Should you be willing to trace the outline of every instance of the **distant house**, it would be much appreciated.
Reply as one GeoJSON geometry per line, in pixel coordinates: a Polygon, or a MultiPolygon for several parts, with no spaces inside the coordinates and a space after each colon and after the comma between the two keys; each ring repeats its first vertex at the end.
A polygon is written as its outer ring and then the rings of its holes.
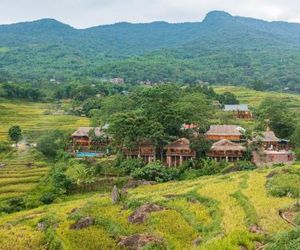
{"type": "Polygon", "coordinates": [[[237,105],[225,105],[224,110],[226,112],[233,112],[236,116],[237,118],[242,119],[252,119],[252,113],[249,109],[247,104],[241,104],[237,105]]]}
{"type": "Polygon", "coordinates": [[[253,151],[252,154],[252,161],[258,166],[271,166],[275,164],[291,164],[295,161],[295,157],[293,152],[289,150],[281,150],[277,151],[275,150],[264,150],[262,151],[253,151]]]}
{"type": "Polygon", "coordinates": [[[205,134],[207,139],[213,141],[219,141],[224,139],[234,141],[241,141],[243,136],[243,134],[245,131],[246,130],[240,127],[241,126],[231,125],[211,125],[209,130],[205,134]]]}
{"type": "Polygon", "coordinates": [[[246,147],[243,146],[237,143],[232,142],[226,139],[224,139],[214,143],[211,148],[207,153],[207,156],[217,161],[223,161],[232,162],[237,161],[242,158],[244,154],[246,151],[246,147]]]}
{"type": "Polygon", "coordinates": [[[167,153],[166,151],[167,165],[169,167],[182,165],[185,161],[192,159],[196,157],[196,151],[192,149],[191,149],[189,140],[185,138],[181,138],[166,146],[167,153]]]}
{"type": "Polygon", "coordinates": [[[123,148],[123,154],[128,158],[142,158],[145,163],[149,163],[155,161],[156,159],[156,149],[153,144],[149,141],[145,141],[141,143],[140,143],[139,147],[131,149],[129,148],[123,148]]]}
{"type": "Polygon", "coordinates": [[[277,150],[279,149],[279,145],[281,141],[280,139],[276,137],[275,133],[272,131],[268,130],[268,131],[263,132],[255,137],[253,140],[255,142],[260,142],[265,150],[277,150]]]}
{"type": "Polygon", "coordinates": [[[73,147],[88,147],[94,145],[99,145],[99,146],[103,144],[103,141],[94,140],[95,138],[103,137],[101,136],[105,137],[105,133],[101,128],[97,127],[80,127],[73,133],[71,137],[72,137],[73,147]]]}

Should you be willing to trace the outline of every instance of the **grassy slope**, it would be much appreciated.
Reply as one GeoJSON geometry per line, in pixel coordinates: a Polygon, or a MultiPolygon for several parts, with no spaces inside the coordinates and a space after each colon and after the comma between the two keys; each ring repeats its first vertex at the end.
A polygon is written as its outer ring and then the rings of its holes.
{"type": "Polygon", "coordinates": [[[30,139],[35,138],[43,132],[58,128],[66,130],[69,129],[75,129],[81,126],[88,126],[90,121],[86,118],[66,115],[44,115],[44,113],[47,109],[47,104],[43,103],[22,102],[18,101],[6,101],[0,100],[0,140],[4,140],[7,139],[7,133],[10,126],[15,125],[20,125],[25,132],[25,136],[30,139]]]}
{"type": "Polygon", "coordinates": [[[295,111],[299,112],[300,108],[300,95],[294,94],[283,93],[275,92],[267,92],[257,91],[250,89],[242,87],[226,86],[228,87],[216,87],[214,88],[217,93],[223,93],[227,91],[234,93],[237,97],[240,102],[241,103],[245,103],[251,105],[249,106],[255,108],[259,106],[262,101],[266,98],[270,97],[275,99],[279,99],[285,103],[289,105],[289,107],[293,109],[295,111]]]}
{"type": "Polygon", "coordinates": [[[0,217],[0,249],[22,249],[24,246],[42,250],[45,242],[43,241],[44,233],[37,230],[36,225],[40,218],[51,215],[56,217],[59,221],[55,236],[56,240],[60,241],[65,249],[78,249],[84,245],[86,249],[117,249],[118,236],[130,235],[139,232],[147,232],[161,236],[165,239],[168,249],[226,249],[238,249],[239,245],[244,245],[254,250],[251,240],[257,237],[248,233],[249,225],[254,222],[248,220],[250,216],[267,233],[272,233],[289,229],[289,225],[278,216],[278,209],[287,206],[294,201],[290,198],[275,198],[267,196],[265,186],[266,176],[270,170],[256,170],[258,171],[235,173],[224,176],[205,177],[194,180],[168,183],[151,186],[145,186],[130,190],[126,200],[127,204],[151,202],[159,203],[168,208],[168,210],[153,213],[144,225],[133,225],[126,220],[133,209],[125,209],[120,205],[113,205],[108,194],[101,196],[92,194],[74,198],[66,202],[43,207],[6,216],[0,217]],[[82,216],[93,216],[96,220],[96,225],[78,231],[69,229],[70,224],[74,223],[74,218],[68,217],[73,208],[80,208],[78,214],[82,216]],[[202,243],[199,247],[193,246],[193,242],[198,236],[202,237],[202,243]],[[232,195],[238,192],[240,195],[232,195]]]}

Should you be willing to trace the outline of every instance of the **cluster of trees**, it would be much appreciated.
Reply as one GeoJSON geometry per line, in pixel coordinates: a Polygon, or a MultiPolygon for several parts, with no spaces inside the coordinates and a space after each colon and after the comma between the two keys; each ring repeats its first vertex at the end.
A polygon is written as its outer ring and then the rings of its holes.
{"type": "Polygon", "coordinates": [[[5,83],[1,85],[0,86],[0,97],[3,97],[9,99],[22,99],[30,101],[37,101],[41,100],[44,96],[44,94],[37,88],[32,87],[28,84],[19,84],[5,83]]]}

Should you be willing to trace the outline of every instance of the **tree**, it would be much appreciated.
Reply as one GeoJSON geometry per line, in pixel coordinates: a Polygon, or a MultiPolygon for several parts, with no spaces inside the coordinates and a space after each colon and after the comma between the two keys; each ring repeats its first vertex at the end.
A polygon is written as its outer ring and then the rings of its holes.
{"type": "Polygon", "coordinates": [[[41,136],[37,141],[37,149],[41,152],[46,156],[50,158],[55,158],[60,150],[64,150],[66,147],[67,143],[67,139],[64,133],[63,132],[58,130],[54,130],[48,134],[41,136]]]}
{"type": "Polygon", "coordinates": [[[16,143],[17,146],[18,142],[22,139],[22,131],[20,127],[21,126],[16,125],[11,127],[10,128],[8,132],[10,139],[16,143]]]}
{"type": "Polygon", "coordinates": [[[183,122],[184,123],[191,124],[195,124],[206,127],[208,118],[212,109],[208,100],[203,94],[199,93],[190,93],[184,95],[178,99],[178,100],[174,105],[174,109],[178,115],[179,115],[183,122]]]}

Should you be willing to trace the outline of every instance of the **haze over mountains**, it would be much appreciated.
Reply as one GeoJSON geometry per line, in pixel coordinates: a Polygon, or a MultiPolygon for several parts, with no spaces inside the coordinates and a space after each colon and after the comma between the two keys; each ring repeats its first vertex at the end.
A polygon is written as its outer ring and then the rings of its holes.
{"type": "Polygon", "coordinates": [[[300,24],[281,22],[268,22],[251,18],[239,17],[234,17],[227,13],[218,11],[209,12],[202,22],[193,23],[171,24],[164,22],[157,22],[146,24],[139,24],[121,23],[90,28],[80,30],[52,19],[43,19],[38,21],[8,25],[0,25],[0,82],[8,81],[38,83],[48,83],[54,78],[62,82],[90,80],[99,81],[104,78],[122,77],[127,82],[133,84],[148,80],[153,83],[158,82],[177,82],[192,83],[201,81],[217,84],[254,85],[259,81],[267,89],[300,91],[300,24]]]}

